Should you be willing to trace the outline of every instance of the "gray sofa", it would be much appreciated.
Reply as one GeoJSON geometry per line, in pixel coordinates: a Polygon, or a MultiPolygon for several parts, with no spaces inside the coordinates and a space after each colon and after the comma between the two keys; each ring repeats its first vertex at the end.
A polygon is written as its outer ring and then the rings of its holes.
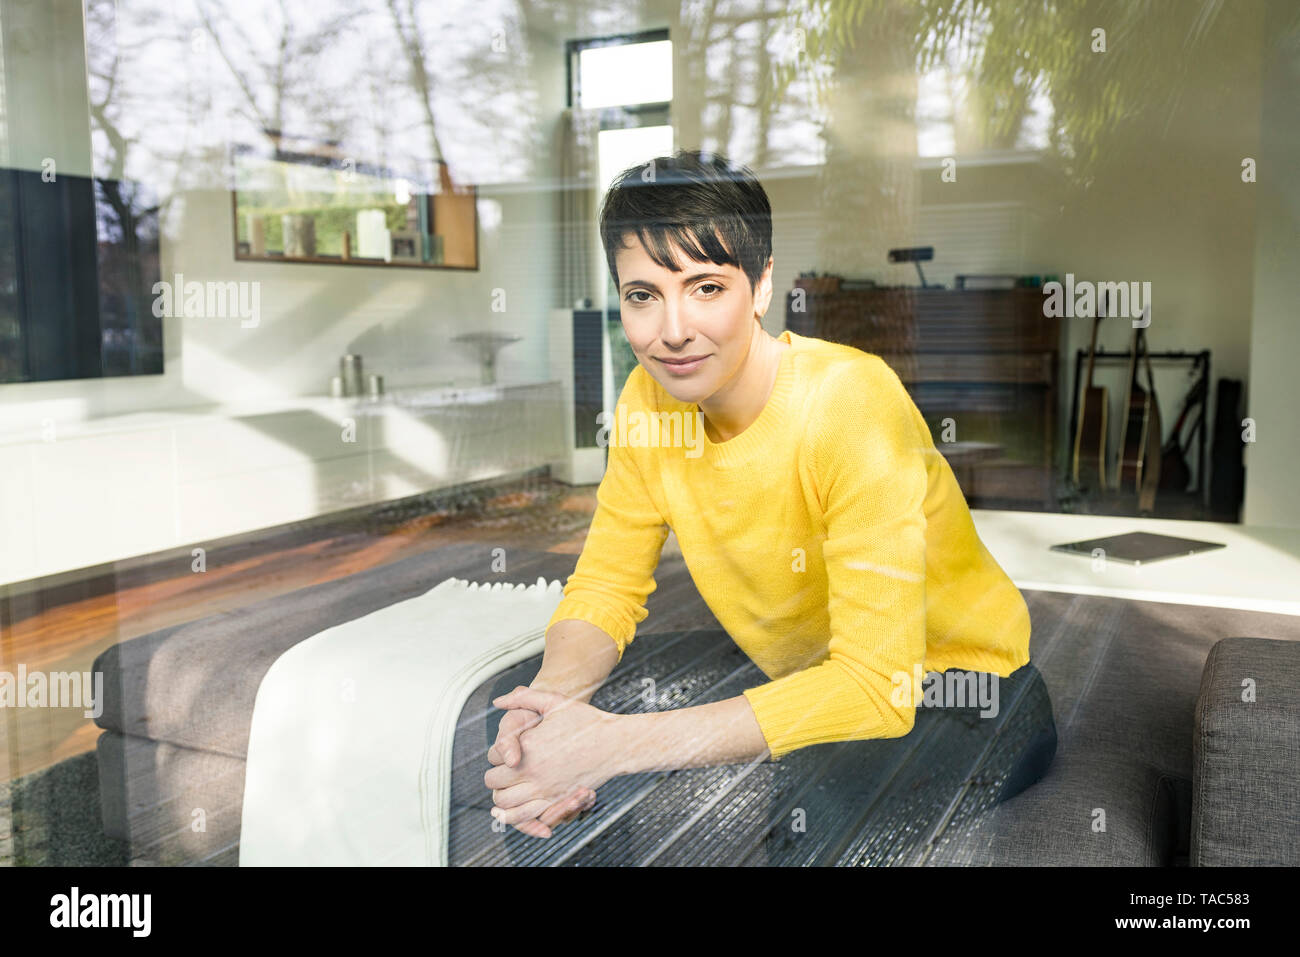
{"type": "MultiPolygon", "coordinates": [[[[1025,591],[1033,622],[1030,656],[1049,688],[1058,735],[1056,757],[1040,781],[1002,805],[966,814],[955,796],[980,774],[977,755],[937,762],[918,731],[896,747],[898,773],[924,776],[926,768],[943,765],[955,795],[947,819],[925,824],[926,846],[879,842],[855,850],[854,863],[1180,866],[1300,863],[1300,804],[1294,792],[1300,712],[1300,617],[1037,591],[1025,591]],[[1256,701],[1242,702],[1242,680],[1256,682],[1256,701]]],[[[97,751],[105,834],[131,842],[133,860],[143,864],[236,865],[247,742],[256,687],[279,654],[324,628],[419,594],[447,576],[522,582],[567,577],[575,556],[513,549],[506,574],[492,575],[489,545],[459,544],[121,643],[102,654],[93,667],[105,674],[105,702],[97,751]]],[[[466,703],[456,735],[451,863],[580,863],[583,854],[618,863],[724,863],[700,851],[720,828],[747,828],[730,847],[771,845],[772,821],[789,809],[772,801],[801,766],[832,766],[837,757],[820,745],[798,761],[675,772],[651,783],[666,807],[627,797],[652,791],[629,778],[607,783],[597,807],[546,842],[490,830],[481,782],[493,711],[488,703],[498,689],[525,682],[538,667],[538,658],[484,683],[466,703]],[[654,850],[617,843],[628,830],[645,831],[659,827],[654,850]]],[[[593,703],[625,710],[643,707],[639,693],[650,657],[659,659],[656,707],[678,707],[730,694],[759,679],[704,606],[679,556],[663,556],[643,631],[593,703]]],[[[903,810],[888,831],[914,830],[919,810],[903,810]]]]}
{"type": "Polygon", "coordinates": [[[1300,643],[1259,638],[1230,638],[1215,644],[1205,665],[1196,706],[1193,737],[1193,784],[1190,843],[1190,858],[1198,864],[1214,866],[1289,865],[1300,863],[1300,678],[1300,643]]]}

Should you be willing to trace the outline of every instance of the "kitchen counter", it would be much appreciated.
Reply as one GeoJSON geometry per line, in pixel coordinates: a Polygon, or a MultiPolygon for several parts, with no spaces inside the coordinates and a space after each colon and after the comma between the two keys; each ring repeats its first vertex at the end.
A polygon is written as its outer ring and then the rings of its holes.
{"type": "Polygon", "coordinates": [[[215,404],[56,423],[52,441],[45,441],[42,425],[0,436],[0,585],[278,525],[465,483],[522,472],[563,460],[566,416],[561,381],[531,383],[400,388],[376,399],[308,396],[278,400],[215,404]]]}
{"type": "MultiPolygon", "coordinates": [[[[559,382],[534,382],[485,385],[443,383],[394,389],[376,399],[364,396],[339,398],[323,395],[193,405],[176,409],[144,411],[54,423],[56,440],[177,426],[219,418],[236,419],[294,411],[309,411],[331,416],[350,414],[374,415],[390,409],[413,409],[490,403],[527,390],[547,389],[559,382]]],[[[42,440],[43,424],[24,429],[0,431],[0,446],[25,444],[42,440]]]]}

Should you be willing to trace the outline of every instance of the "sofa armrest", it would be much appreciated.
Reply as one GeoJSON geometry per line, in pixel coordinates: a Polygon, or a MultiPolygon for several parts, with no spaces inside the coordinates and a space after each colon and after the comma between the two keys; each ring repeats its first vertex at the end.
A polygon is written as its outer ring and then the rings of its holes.
{"type": "Polygon", "coordinates": [[[1221,640],[1211,649],[1203,671],[1195,715],[1193,738],[1193,797],[1189,863],[1193,866],[1300,865],[1300,789],[1296,789],[1296,775],[1300,762],[1300,642],[1252,637],[1233,637],[1221,640]]]}

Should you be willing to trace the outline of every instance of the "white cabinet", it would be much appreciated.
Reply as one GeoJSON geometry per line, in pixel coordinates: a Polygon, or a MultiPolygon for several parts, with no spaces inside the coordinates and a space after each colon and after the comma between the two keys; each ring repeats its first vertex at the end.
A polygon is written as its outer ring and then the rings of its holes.
{"type": "Polygon", "coordinates": [[[560,382],[400,392],[378,402],[309,398],[266,409],[231,409],[130,416],[61,426],[55,441],[44,442],[39,435],[0,437],[0,582],[14,582],[264,528],[555,463],[564,458],[564,415],[560,382]]]}

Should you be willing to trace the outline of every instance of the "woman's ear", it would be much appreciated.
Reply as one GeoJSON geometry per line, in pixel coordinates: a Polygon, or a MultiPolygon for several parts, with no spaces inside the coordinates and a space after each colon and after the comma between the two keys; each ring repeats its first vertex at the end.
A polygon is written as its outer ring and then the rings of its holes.
{"type": "Polygon", "coordinates": [[[769,255],[769,259],[759,280],[754,300],[755,318],[761,322],[761,318],[765,315],[769,307],[772,296],[772,271],[775,258],[769,255]]]}

